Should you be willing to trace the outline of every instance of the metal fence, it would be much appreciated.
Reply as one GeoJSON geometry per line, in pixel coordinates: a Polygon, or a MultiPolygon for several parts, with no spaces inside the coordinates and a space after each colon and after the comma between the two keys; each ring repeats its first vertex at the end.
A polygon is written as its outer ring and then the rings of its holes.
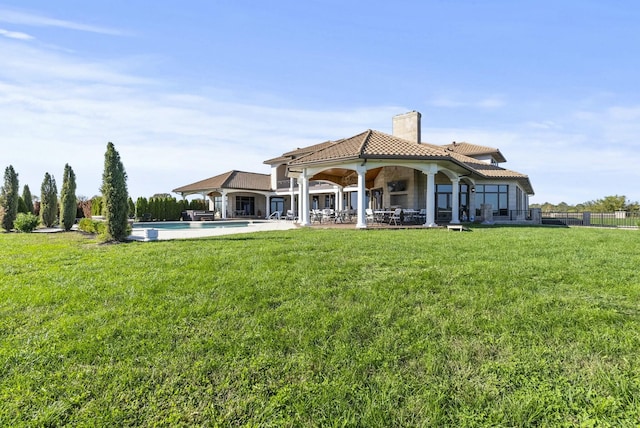
{"type": "Polygon", "coordinates": [[[542,224],[551,224],[571,226],[602,227],[625,228],[638,228],[640,225],[640,212],[622,211],[599,213],[593,212],[542,212],[542,224]]]}

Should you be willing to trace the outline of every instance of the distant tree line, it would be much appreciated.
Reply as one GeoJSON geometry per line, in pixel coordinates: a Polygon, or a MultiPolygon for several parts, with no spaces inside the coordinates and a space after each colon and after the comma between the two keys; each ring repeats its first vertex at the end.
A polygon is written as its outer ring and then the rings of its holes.
{"type": "Polygon", "coordinates": [[[570,205],[566,203],[562,202],[556,205],[548,202],[541,204],[531,204],[530,208],[540,208],[544,212],[597,212],[631,211],[635,212],[640,210],[640,203],[637,201],[633,202],[629,200],[623,195],[616,195],[612,196],[607,196],[601,199],[590,201],[575,205],[570,205]]]}

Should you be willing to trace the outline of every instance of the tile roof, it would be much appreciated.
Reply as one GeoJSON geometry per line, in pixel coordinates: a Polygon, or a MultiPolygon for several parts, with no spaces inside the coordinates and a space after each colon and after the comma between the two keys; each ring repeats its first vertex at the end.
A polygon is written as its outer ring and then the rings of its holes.
{"type": "Polygon", "coordinates": [[[220,189],[243,189],[269,191],[271,186],[271,179],[269,174],[264,174],[232,170],[216,176],[212,177],[190,184],[174,189],[173,192],[186,194],[207,191],[207,192],[220,189]]]}
{"type": "Polygon", "coordinates": [[[506,158],[502,154],[499,149],[485,146],[470,144],[471,143],[462,142],[458,143],[454,142],[447,145],[441,146],[447,149],[453,151],[457,153],[472,157],[480,155],[492,155],[497,162],[506,162],[506,158]]]}
{"type": "Polygon", "coordinates": [[[392,158],[415,159],[439,159],[450,158],[452,153],[438,146],[427,144],[419,144],[377,131],[368,130],[352,137],[328,144],[317,150],[309,153],[291,161],[289,165],[301,165],[325,162],[335,160],[339,160],[375,158],[386,159],[392,158]]]}
{"type": "Polygon", "coordinates": [[[325,141],[325,142],[301,148],[296,149],[285,153],[278,157],[264,161],[263,163],[272,165],[286,163],[292,160],[334,144],[336,144],[336,141],[325,141]]]}
{"type": "MultiPolygon", "coordinates": [[[[368,130],[354,136],[339,141],[322,143],[316,151],[307,150],[307,154],[301,156],[288,162],[290,166],[298,166],[337,161],[347,161],[353,159],[387,159],[448,160],[462,166],[482,178],[494,178],[517,179],[532,195],[533,189],[526,175],[481,161],[455,150],[448,149],[450,145],[441,146],[424,143],[416,143],[374,130],[368,130]]],[[[471,154],[477,154],[500,153],[497,149],[457,142],[456,147],[471,154]]]]}

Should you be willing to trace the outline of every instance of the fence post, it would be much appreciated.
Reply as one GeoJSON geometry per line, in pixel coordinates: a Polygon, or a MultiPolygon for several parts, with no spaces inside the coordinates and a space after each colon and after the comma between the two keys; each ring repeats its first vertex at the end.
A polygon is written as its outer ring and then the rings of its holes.
{"type": "Polygon", "coordinates": [[[591,212],[589,212],[585,211],[584,213],[583,211],[583,220],[582,222],[583,226],[589,226],[591,223],[591,212]]]}

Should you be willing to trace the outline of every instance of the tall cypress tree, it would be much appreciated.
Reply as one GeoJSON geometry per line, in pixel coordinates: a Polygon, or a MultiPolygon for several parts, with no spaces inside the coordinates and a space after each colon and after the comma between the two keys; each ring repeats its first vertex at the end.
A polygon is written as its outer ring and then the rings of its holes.
{"type": "Polygon", "coordinates": [[[0,198],[1,204],[4,214],[2,217],[2,227],[7,231],[13,230],[13,224],[17,216],[18,208],[19,188],[18,179],[18,175],[15,171],[12,164],[5,169],[4,178],[4,183],[0,191],[0,198]]]}
{"type": "Polygon", "coordinates": [[[77,212],[76,186],[75,175],[71,167],[66,163],[63,174],[63,181],[61,193],[61,225],[66,231],[70,230],[73,225],[74,224],[77,212]]]}
{"type": "Polygon", "coordinates": [[[34,209],[33,198],[28,185],[25,184],[23,189],[22,198],[26,206],[27,212],[30,213],[35,214],[34,209]]]}
{"type": "Polygon", "coordinates": [[[46,171],[41,188],[41,200],[40,213],[42,224],[46,227],[51,227],[55,224],[58,211],[57,189],[55,179],[55,178],[46,171]]]}
{"type": "Polygon", "coordinates": [[[102,185],[101,190],[105,207],[106,235],[106,240],[124,241],[128,235],[128,195],[126,182],[127,176],[119,154],[115,149],[113,143],[109,142],[106,150],[102,185]]]}

